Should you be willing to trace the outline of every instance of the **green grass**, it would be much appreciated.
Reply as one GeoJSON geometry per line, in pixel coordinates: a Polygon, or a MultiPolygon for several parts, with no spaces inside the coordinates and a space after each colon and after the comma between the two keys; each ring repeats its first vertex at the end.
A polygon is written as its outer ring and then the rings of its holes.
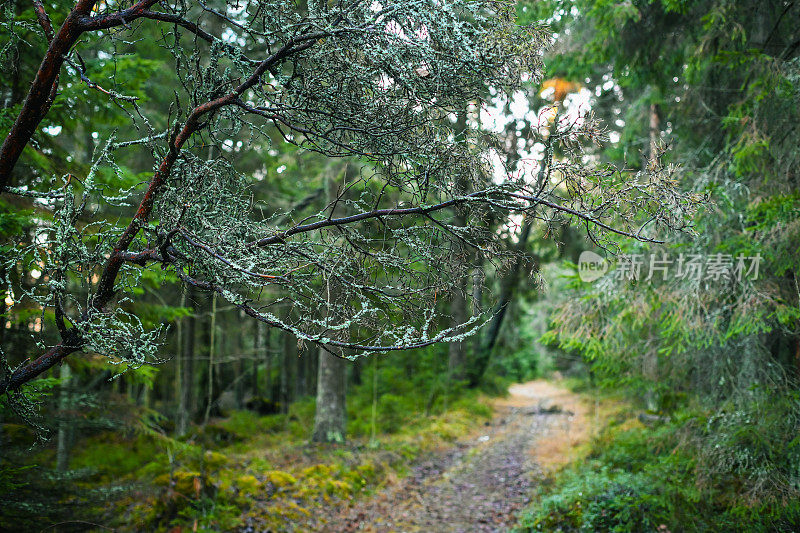
{"type": "Polygon", "coordinates": [[[757,498],[748,497],[744,489],[748,480],[731,475],[724,476],[710,472],[697,438],[703,425],[698,422],[704,419],[700,412],[675,412],[670,421],[648,426],[641,425],[632,405],[604,419],[604,426],[589,446],[586,455],[558,472],[540,486],[533,499],[534,503],[521,514],[516,532],[548,531],[581,532],[714,531],[741,531],[756,532],[800,530],[800,502],[779,491],[764,492],[757,498]]]}

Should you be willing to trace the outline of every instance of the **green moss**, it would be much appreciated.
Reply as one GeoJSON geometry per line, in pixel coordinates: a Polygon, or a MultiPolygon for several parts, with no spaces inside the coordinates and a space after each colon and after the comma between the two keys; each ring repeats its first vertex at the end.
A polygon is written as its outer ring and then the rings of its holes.
{"type": "Polygon", "coordinates": [[[199,493],[202,485],[201,480],[202,476],[200,472],[192,471],[178,471],[171,474],[163,474],[156,477],[154,481],[155,485],[164,487],[168,487],[184,495],[191,495],[195,493],[199,493]]]}
{"type": "Polygon", "coordinates": [[[297,483],[297,479],[289,473],[277,470],[264,472],[265,481],[271,484],[275,489],[279,490],[284,489],[297,483]]]}
{"type": "Polygon", "coordinates": [[[209,450],[204,453],[203,458],[203,462],[205,467],[210,470],[217,470],[223,467],[227,463],[228,459],[225,455],[214,451],[209,450]]]}
{"type": "Polygon", "coordinates": [[[80,445],[75,447],[70,462],[70,468],[75,470],[86,469],[96,471],[99,475],[100,481],[112,481],[135,473],[161,451],[159,445],[148,437],[140,436],[130,439],[125,438],[116,433],[109,432],[83,440],[80,445]]]}
{"type": "Polygon", "coordinates": [[[255,495],[262,490],[263,487],[261,482],[253,475],[249,474],[239,476],[236,480],[236,486],[240,493],[246,495],[255,495]]]}
{"type": "MultiPolygon", "coordinates": [[[[179,440],[154,432],[126,438],[111,433],[89,439],[76,448],[75,465],[106,466],[103,479],[109,481],[135,481],[142,489],[135,498],[122,498],[117,501],[116,525],[123,526],[134,523],[143,530],[164,531],[177,527],[211,531],[235,529],[245,518],[259,529],[281,531],[291,529],[287,524],[302,523],[320,504],[335,505],[377,490],[388,478],[406,475],[409,465],[421,454],[437,449],[464,436],[492,414],[486,398],[477,392],[460,390],[429,405],[429,387],[415,389],[401,380],[391,385],[397,390],[379,395],[376,439],[372,440],[372,389],[367,385],[351,390],[348,400],[350,422],[347,446],[308,446],[314,415],[314,401],[310,397],[291,406],[288,414],[260,416],[248,411],[232,411],[227,418],[214,420],[205,427],[196,427],[179,440]]],[[[385,378],[394,372],[387,368],[385,378]]]]}

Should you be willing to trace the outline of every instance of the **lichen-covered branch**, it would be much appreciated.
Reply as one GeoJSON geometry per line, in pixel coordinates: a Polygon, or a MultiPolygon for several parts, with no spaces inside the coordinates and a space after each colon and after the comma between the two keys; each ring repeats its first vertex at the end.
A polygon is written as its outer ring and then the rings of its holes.
{"type": "Polygon", "coordinates": [[[129,308],[142,270],[156,267],[200,290],[216,293],[252,318],[343,355],[414,348],[464,339],[488,320],[483,314],[452,326],[438,304],[481,259],[501,267],[521,252],[501,246],[498,229],[485,223],[522,214],[537,230],[573,220],[585,225],[591,238],[609,246],[620,236],[658,243],[668,229],[687,229],[687,219],[698,199],[675,192],[671,169],[655,164],[639,175],[584,160],[580,145],[603,140],[603,131],[589,114],[562,120],[531,132],[531,143],[542,141],[548,153],[530,156],[528,172],[499,164],[493,139],[479,126],[478,110],[485,105],[489,89],[512,93],[541,76],[541,50],[548,40],[545,27],[516,25],[513,2],[402,0],[383,6],[373,2],[314,3],[306,10],[281,3],[160,3],[150,0],[113,6],[80,0],[57,31],[50,31],[42,3],[32,4],[49,46],[24,104],[0,151],[0,191],[45,201],[54,214],[54,223],[37,228],[35,238],[14,248],[4,265],[34,264],[45,281],[30,289],[5,280],[16,301],[54,311],[61,342],[33,360],[24,361],[0,383],[0,393],[16,389],[78,350],[91,350],[135,366],[155,359],[160,331],[146,329],[129,308]],[[53,101],[62,67],[128,114],[130,129],[121,128],[98,149],[89,175],[51,187],[8,186],[11,175],[53,101]],[[138,41],[160,32],[159,45],[174,55],[174,102],[160,113],[167,123],[148,117],[153,103],[130,95],[116,78],[93,81],[79,53],[88,32],[98,45],[119,44],[135,52],[138,41]],[[296,148],[296,158],[323,156],[337,191],[325,206],[314,193],[291,207],[281,207],[261,182],[268,169],[237,164],[241,150],[263,155],[279,142],[296,148]],[[111,194],[95,177],[100,165],[120,171],[117,160],[130,156],[152,158],[152,174],[138,186],[111,194]],[[95,218],[100,205],[131,210],[123,216],[95,218]],[[453,130],[455,112],[473,106],[465,127],[453,130]],[[338,286],[334,296],[323,296],[322,281],[338,286]],[[279,314],[277,304],[292,311],[279,314]]]}

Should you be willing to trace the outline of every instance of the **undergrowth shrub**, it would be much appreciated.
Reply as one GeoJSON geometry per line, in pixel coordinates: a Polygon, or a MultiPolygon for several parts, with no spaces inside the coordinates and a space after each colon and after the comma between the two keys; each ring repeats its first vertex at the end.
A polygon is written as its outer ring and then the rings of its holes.
{"type": "MultiPolygon", "coordinates": [[[[787,497],[783,490],[762,493],[763,497],[758,499],[748,498],[744,489],[748,480],[737,476],[735,469],[724,474],[710,471],[698,446],[698,430],[710,427],[703,424],[705,418],[697,413],[677,413],[672,421],[647,428],[637,421],[611,422],[593,441],[587,456],[559,473],[540,487],[532,505],[521,514],[517,531],[521,532],[544,531],[580,532],[709,531],[800,531],[800,504],[796,498],[787,497]]],[[[751,431],[742,429],[742,438],[752,438],[751,431]]],[[[758,471],[759,465],[751,464],[750,469],[758,471]]]]}

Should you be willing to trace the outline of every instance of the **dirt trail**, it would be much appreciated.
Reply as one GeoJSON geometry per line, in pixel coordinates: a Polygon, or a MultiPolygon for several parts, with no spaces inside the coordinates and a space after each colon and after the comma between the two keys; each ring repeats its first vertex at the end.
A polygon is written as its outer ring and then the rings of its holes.
{"type": "Polygon", "coordinates": [[[485,532],[504,531],[515,522],[516,513],[528,503],[533,488],[545,471],[568,461],[571,450],[586,439],[589,433],[588,408],[577,396],[553,383],[539,380],[511,386],[508,397],[495,402],[495,416],[483,432],[415,466],[409,476],[367,500],[359,501],[329,522],[323,530],[334,532],[485,532]]]}

